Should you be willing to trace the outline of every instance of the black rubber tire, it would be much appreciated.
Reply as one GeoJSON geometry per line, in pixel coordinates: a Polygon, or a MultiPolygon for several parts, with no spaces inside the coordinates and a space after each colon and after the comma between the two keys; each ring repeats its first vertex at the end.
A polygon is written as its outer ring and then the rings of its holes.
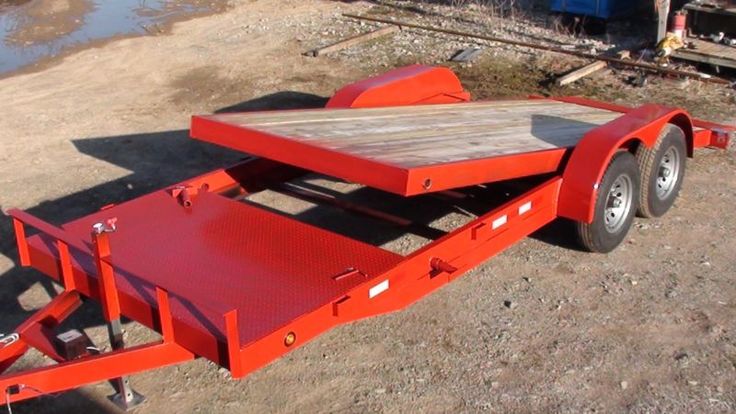
{"type": "Polygon", "coordinates": [[[605,172],[598,188],[593,221],[590,223],[576,222],[576,228],[579,241],[582,247],[591,252],[607,253],[615,249],[625,238],[632,224],[638,205],[638,199],[640,180],[636,159],[632,154],[626,151],[620,151],[615,154],[605,172]],[[632,186],[631,192],[628,202],[631,204],[620,228],[612,232],[608,230],[605,220],[606,209],[609,193],[615,181],[622,175],[627,175],[632,186]]]}
{"type": "Polygon", "coordinates": [[[641,145],[637,148],[636,157],[641,175],[638,215],[645,218],[661,217],[671,208],[678,196],[684,179],[686,166],[687,150],[685,134],[681,128],[668,123],[663,129],[655,144],[651,148],[641,145]],[[676,181],[670,191],[663,199],[657,195],[657,189],[660,164],[663,157],[671,147],[675,149],[679,157],[679,166],[676,177],[676,181]]]}

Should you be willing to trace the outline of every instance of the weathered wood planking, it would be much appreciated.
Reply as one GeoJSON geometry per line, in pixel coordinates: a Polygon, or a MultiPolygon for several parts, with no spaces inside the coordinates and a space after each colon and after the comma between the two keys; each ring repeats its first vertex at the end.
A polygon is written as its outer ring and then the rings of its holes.
{"type": "Polygon", "coordinates": [[[736,68],[736,47],[719,44],[690,37],[686,39],[694,45],[696,49],[684,48],[675,51],[674,56],[680,58],[698,62],[707,63],[718,66],[736,68]]]}
{"type": "Polygon", "coordinates": [[[276,135],[404,168],[409,168],[574,146],[586,132],[618,117],[619,113],[584,106],[545,100],[522,100],[518,101],[496,101],[441,105],[412,106],[384,108],[276,111],[214,115],[206,117],[212,120],[276,135]]]}

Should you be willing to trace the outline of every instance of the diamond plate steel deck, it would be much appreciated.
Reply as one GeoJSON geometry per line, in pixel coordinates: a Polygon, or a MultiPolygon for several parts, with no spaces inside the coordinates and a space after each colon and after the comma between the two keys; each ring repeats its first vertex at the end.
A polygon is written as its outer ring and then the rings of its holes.
{"type": "MultiPolygon", "coordinates": [[[[316,308],[341,297],[346,291],[384,272],[401,261],[403,256],[242,203],[203,191],[194,199],[192,208],[185,208],[166,192],[161,191],[66,224],[63,229],[87,243],[90,239],[90,230],[93,224],[111,217],[117,217],[117,230],[110,238],[116,280],[120,293],[155,306],[155,285],[169,290],[173,319],[193,328],[194,336],[224,338],[223,314],[233,309],[238,309],[241,344],[250,343],[316,308]],[[361,272],[348,277],[334,278],[354,268],[361,272]]],[[[93,278],[96,272],[90,255],[73,250],[73,266],[81,273],[76,275],[80,289],[94,292],[96,288],[85,281],[81,271],[93,278]]],[[[44,237],[34,236],[28,239],[33,253],[56,254],[55,247],[44,237]]],[[[135,315],[135,309],[122,309],[125,315],[135,315]]],[[[191,338],[190,345],[205,340],[201,338],[191,338]]]]}

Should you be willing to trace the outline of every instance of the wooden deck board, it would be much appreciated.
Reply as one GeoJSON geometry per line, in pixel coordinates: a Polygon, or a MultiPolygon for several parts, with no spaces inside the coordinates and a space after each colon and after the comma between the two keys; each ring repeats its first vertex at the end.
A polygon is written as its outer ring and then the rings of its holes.
{"type": "Polygon", "coordinates": [[[275,111],[213,115],[205,117],[216,121],[271,134],[407,169],[417,167],[574,146],[586,132],[618,117],[619,113],[567,103],[543,100],[522,100],[463,103],[459,104],[395,107],[387,108],[275,111]]]}

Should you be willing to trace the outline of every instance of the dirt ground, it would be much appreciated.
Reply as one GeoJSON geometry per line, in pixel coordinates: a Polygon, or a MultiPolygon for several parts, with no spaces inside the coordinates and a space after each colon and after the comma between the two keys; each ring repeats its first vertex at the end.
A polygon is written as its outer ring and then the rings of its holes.
{"type": "MultiPolygon", "coordinates": [[[[227,372],[204,360],[133,376],[134,387],[149,398],[139,413],[386,412],[736,412],[736,219],[731,210],[736,201],[735,153],[702,149],[690,163],[682,194],[672,211],[661,219],[637,220],[625,244],[607,256],[577,251],[568,223],[556,222],[405,311],[340,327],[240,381],[229,380],[227,372]]],[[[0,79],[0,209],[19,207],[57,224],[230,163],[243,155],[188,139],[189,115],[216,111],[318,106],[341,85],[404,63],[442,63],[459,41],[409,31],[328,57],[308,58],[300,53],[365,27],[339,19],[341,12],[365,12],[374,6],[369,2],[262,0],[234,2],[226,12],[175,24],[170,35],[124,39],[73,54],[49,69],[0,79]]],[[[486,45],[482,58],[468,65],[454,66],[467,88],[479,99],[536,93],[579,94],[631,104],[649,101],[683,106],[699,116],[726,122],[736,121],[734,91],[726,87],[652,77],[645,87],[630,86],[626,71],[605,71],[568,88],[557,88],[549,81],[582,61],[486,45]]],[[[56,291],[38,272],[19,268],[9,219],[0,218],[0,332],[8,332],[56,291]]],[[[107,400],[109,384],[99,384],[13,406],[13,413],[117,412],[107,400]]],[[[419,245],[415,237],[392,234],[367,234],[372,241],[405,253],[419,245]]],[[[105,332],[94,305],[87,305],[74,321],[87,324],[89,334],[101,344],[105,332]]],[[[143,327],[128,323],[127,336],[135,343],[156,338],[143,327]]],[[[440,228],[456,225],[457,214],[434,218],[431,225],[440,228]]],[[[353,187],[316,177],[310,180],[340,191],[352,191],[353,187]]],[[[280,207],[297,215],[314,207],[295,202],[280,207]]],[[[19,362],[19,367],[45,362],[34,353],[19,362]]],[[[335,218],[329,212],[311,216],[317,221],[335,218]]],[[[265,193],[258,201],[266,204],[275,202],[265,193]]]]}

